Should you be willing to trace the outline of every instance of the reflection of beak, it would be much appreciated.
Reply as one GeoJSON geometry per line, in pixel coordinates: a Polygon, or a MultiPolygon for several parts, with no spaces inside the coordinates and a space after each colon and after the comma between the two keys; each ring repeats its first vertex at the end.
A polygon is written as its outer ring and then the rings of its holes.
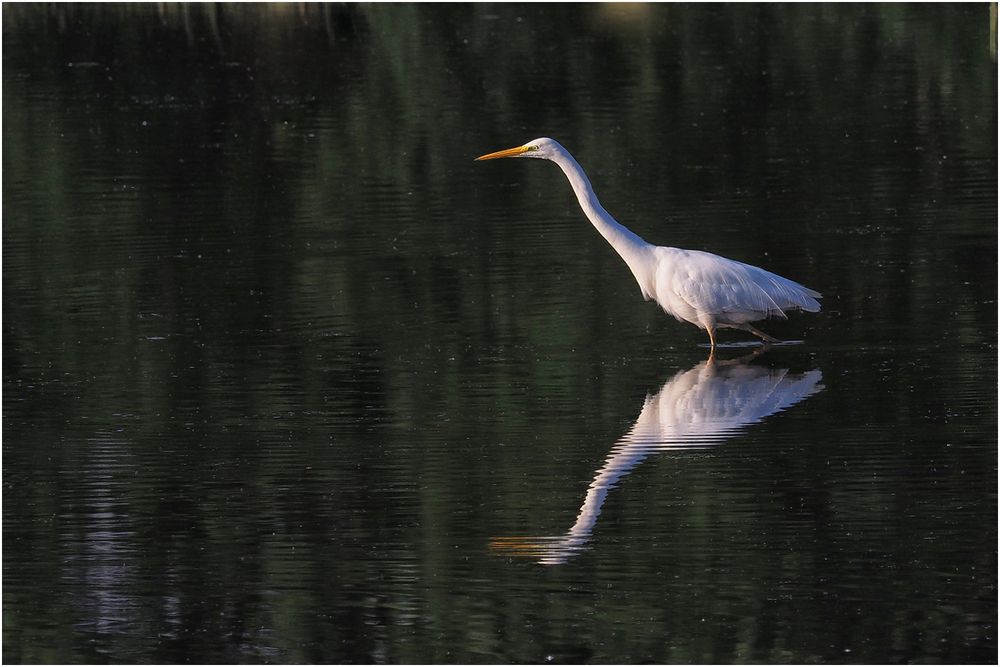
{"type": "Polygon", "coordinates": [[[587,541],[585,536],[573,537],[569,535],[557,536],[525,537],[494,537],[490,539],[489,550],[496,555],[509,558],[529,558],[543,565],[560,565],[581,551],[587,541]]]}
{"type": "Polygon", "coordinates": [[[529,150],[529,146],[520,146],[518,147],[512,148],[491,153],[476,158],[476,161],[510,157],[515,157],[529,150]]]}
{"type": "Polygon", "coordinates": [[[559,546],[564,538],[557,536],[551,537],[490,537],[490,551],[499,556],[507,556],[513,558],[540,558],[544,556],[549,556],[558,551],[559,546]]]}
{"type": "MultiPolygon", "coordinates": [[[[521,537],[493,537],[489,543],[489,550],[501,555],[520,557],[537,557],[545,553],[548,546],[545,541],[545,538],[521,537]]],[[[549,538],[550,541],[554,538],[549,538]]]]}

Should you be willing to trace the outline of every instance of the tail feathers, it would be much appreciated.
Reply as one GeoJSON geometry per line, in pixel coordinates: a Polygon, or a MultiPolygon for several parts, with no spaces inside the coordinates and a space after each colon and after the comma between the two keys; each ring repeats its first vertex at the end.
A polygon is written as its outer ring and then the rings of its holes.
{"type": "Polygon", "coordinates": [[[821,304],[816,300],[822,297],[821,293],[774,274],[770,274],[760,287],[772,303],[776,306],[780,313],[770,312],[769,314],[781,316],[788,310],[801,310],[807,312],[817,312],[821,311],[821,304]]]}

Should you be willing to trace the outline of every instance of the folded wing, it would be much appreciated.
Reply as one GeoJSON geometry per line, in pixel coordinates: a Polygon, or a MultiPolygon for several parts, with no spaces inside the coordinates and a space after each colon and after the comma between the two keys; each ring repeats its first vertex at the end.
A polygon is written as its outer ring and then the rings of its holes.
{"type": "Polygon", "coordinates": [[[785,317],[785,311],[798,309],[810,312],[819,312],[821,294],[795,282],[763,269],[708,253],[696,251],[679,251],[676,269],[671,272],[670,289],[697,311],[737,322],[743,322],[770,317],[785,317]]]}

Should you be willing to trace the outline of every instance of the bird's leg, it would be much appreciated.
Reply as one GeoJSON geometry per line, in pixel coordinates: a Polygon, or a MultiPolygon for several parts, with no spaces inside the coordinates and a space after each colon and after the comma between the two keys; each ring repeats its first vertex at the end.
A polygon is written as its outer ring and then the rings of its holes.
{"type": "Polygon", "coordinates": [[[762,339],[767,343],[780,343],[781,341],[761,331],[748,323],[746,323],[738,327],[749,332],[757,336],[762,339]]]}
{"type": "Polygon", "coordinates": [[[710,338],[710,348],[713,352],[716,346],[715,333],[715,329],[712,327],[707,327],[707,331],[710,338]]]}

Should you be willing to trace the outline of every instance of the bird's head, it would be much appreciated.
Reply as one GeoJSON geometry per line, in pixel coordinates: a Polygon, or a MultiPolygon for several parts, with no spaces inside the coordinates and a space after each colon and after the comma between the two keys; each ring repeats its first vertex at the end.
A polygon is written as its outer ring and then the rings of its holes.
{"type": "Polygon", "coordinates": [[[495,152],[480,156],[476,160],[484,160],[513,157],[530,158],[553,159],[559,154],[565,151],[559,143],[551,138],[543,137],[528,142],[521,146],[495,152]]]}

